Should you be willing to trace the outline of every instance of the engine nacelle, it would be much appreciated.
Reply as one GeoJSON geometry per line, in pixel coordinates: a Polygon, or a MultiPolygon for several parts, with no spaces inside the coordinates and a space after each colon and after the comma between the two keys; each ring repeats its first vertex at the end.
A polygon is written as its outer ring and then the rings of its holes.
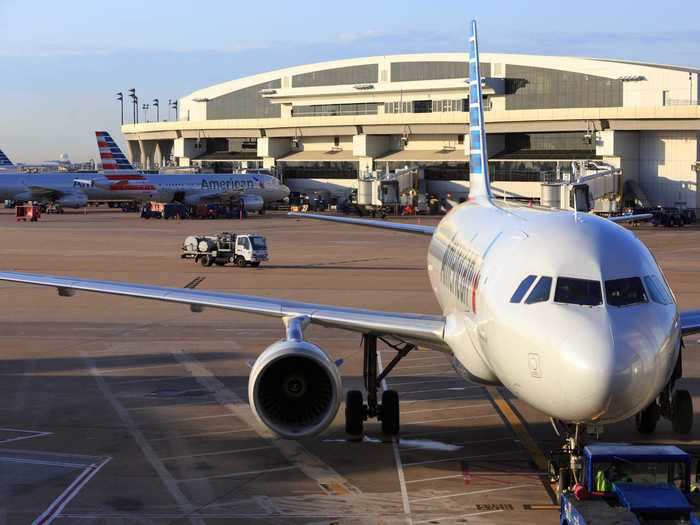
{"type": "Polygon", "coordinates": [[[74,193],[72,194],[66,195],[58,199],[56,202],[58,204],[65,208],[81,208],[87,205],[88,200],[86,195],[82,193],[74,193]]]}
{"type": "Polygon", "coordinates": [[[260,212],[264,207],[264,200],[259,195],[247,194],[242,196],[241,196],[240,200],[243,205],[246,212],[260,212]]]}
{"type": "Polygon", "coordinates": [[[326,353],[317,346],[306,341],[294,341],[282,340],[268,347],[257,359],[250,374],[248,389],[250,405],[255,415],[259,421],[281,437],[291,439],[299,439],[317,434],[325,429],[334,419],[339,408],[342,395],[342,380],[335,364],[326,353]]]}

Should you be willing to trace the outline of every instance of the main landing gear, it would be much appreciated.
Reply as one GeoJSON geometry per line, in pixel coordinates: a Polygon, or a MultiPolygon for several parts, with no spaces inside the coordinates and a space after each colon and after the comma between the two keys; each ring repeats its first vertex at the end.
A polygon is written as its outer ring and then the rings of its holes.
{"type": "Polygon", "coordinates": [[[382,432],[385,436],[393,438],[399,434],[400,424],[399,401],[398,393],[393,390],[384,390],[381,395],[381,404],[378,399],[378,392],[382,382],[401,359],[407,355],[415,346],[407,343],[393,344],[383,339],[383,342],[397,351],[396,355],[387,365],[382,372],[378,374],[377,351],[377,335],[365,335],[363,339],[364,351],[364,364],[363,371],[364,383],[367,394],[367,400],[365,404],[362,392],[358,390],[347,391],[345,412],[346,420],[346,433],[354,439],[362,439],[364,422],[371,418],[377,418],[381,423],[382,432]]]}
{"type": "Polygon", "coordinates": [[[693,424],[693,408],[692,399],[688,390],[675,389],[675,382],[682,377],[682,357],[683,343],[681,348],[674,372],[668,384],[656,400],[635,416],[635,421],[638,432],[642,434],[654,434],[658,420],[663,417],[671,421],[673,431],[680,434],[689,434],[693,424]]]}

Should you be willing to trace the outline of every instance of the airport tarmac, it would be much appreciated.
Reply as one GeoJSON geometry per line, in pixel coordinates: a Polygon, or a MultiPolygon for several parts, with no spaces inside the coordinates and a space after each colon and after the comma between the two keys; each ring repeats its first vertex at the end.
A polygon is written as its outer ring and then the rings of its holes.
{"type": "MultiPolygon", "coordinates": [[[[559,523],[552,493],[544,475],[544,456],[557,442],[545,417],[503,390],[464,383],[441,354],[413,351],[387,379],[387,387],[401,392],[402,435],[399,443],[382,443],[377,423],[368,423],[365,442],[347,442],[342,409],[326,435],[297,442],[274,439],[256,424],[246,402],[248,372],[255,357],[284,333],[280,321],[212,309],[196,315],[184,306],[81,293],[72,299],[59,298],[55,290],[4,283],[0,285],[0,483],[0,524],[69,523],[211,524],[216,523],[559,523]]],[[[397,311],[439,313],[425,271],[426,237],[295,219],[274,213],[242,221],[143,221],[133,214],[109,211],[45,216],[37,223],[16,223],[12,213],[0,212],[0,268],[181,287],[203,276],[198,288],[397,311]],[[271,260],[259,268],[203,267],[178,257],[184,236],[226,231],[259,232],[267,237],[271,260]]],[[[637,232],[657,256],[683,308],[700,308],[700,228],[660,229],[642,225],[637,232]]],[[[362,364],[359,335],[311,326],[305,335],[343,363],[344,388],[360,388],[362,364]]],[[[695,337],[686,340],[683,382],[700,404],[700,345],[695,337]]],[[[663,419],[655,436],[647,441],[679,443],[692,453],[700,448],[700,420],[691,436],[679,440],[663,419]]],[[[630,420],[607,428],[601,439],[642,441],[630,420]]],[[[385,365],[394,353],[384,346],[380,357],[385,365]]]]}

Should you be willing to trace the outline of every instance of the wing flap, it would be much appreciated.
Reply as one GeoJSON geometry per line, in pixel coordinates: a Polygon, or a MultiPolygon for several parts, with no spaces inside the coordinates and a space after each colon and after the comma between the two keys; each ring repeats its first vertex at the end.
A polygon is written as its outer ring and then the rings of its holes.
{"type": "Polygon", "coordinates": [[[443,335],[445,320],[440,316],[380,311],[332,306],[237,294],[114,282],[12,272],[0,272],[0,280],[53,287],[57,288],[61,296],[71,296],[75,290],[184,304],[200,309],[205,307],[226,309],[241,312],[280,318],[290,316],[306,315],[312,322],[319,325],[378,335],[393,335],[434,348],[444,349],[443,335]]]}

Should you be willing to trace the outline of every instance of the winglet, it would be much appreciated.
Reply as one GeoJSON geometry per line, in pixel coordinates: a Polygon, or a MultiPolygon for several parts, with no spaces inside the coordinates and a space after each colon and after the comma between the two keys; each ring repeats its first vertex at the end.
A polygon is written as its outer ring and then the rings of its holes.
{"type": "Polygon", "coordinates": [[[120,180],[143,180],[145,177],[136,170],[127,159],[119,147],[107,131],[95,131],[96,137],[104,174],[107,179],[111,181],[120,180]]]}
{"type": "Polygon", "coordinates": [[[472,20],[469,41],[469,79],[469,163],[470,169],[469,200],[481,203],[490,202],[492,197],[489,177],[487,148],[484,121],[483,104],[476,20],[472,20]]]}
{"type": "Polygon", "coordinates": [[[2,152],[4,151],[0,150],[0,168],[11,168],[16,166],[10,161],[10,159],[2,152]]]}

